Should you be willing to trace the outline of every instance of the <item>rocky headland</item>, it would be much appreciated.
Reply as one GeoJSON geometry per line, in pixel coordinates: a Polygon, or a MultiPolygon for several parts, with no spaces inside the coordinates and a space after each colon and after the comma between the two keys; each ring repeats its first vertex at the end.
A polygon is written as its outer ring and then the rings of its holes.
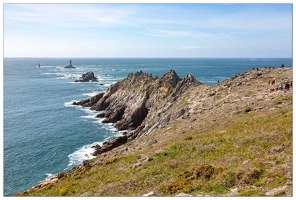
{"type": "Polygon", "coordinates": [[[90,107],[91,110],[102,111],[97,117],[104,117],[103,123],[116,123],[115,126],[118,130],[135,130],[132,132],[109,142],[105,142],[102,147],[97,145],[93,155],[97,155],[108,150],[118,146],[142,135],[148,134],[157,128],[165,126],[171,121],[180,118],[185,112],[184,108],[180,105],[175,104],[176,100],[180,98],[184,92],[188,91],[192,87],[196,87],[203,84],[195,79],[190,73],[182,79],[178,76],[174,70],[172,70],[160,77],[154,77],[150,74],[142,72],[130,73],[127,78],[112,85],[110,87],[106,93],[100,93],[86,100],[78,102],[74,102],[73,105],[80,105],[84,107],[90,107]]]}
{"type": "Polygon", "coordinates": [[[96,77],[95,76],[93,72],[91,71],[89,72],[88,72],[82,75],[79,79],[74,81],[75,82],[98,82],[98,78],[96,77]]]}
{"type": "Polygon", "coordinates": [[[73,103],[73,105],[88,107],[93,110],[102,111],[97,117],[104,118],[103,122],[108,123],[113,122],[118,130],[129,130],[121,136],[94,147],[96,158],[84,162],[71,170],[59,173],[57,177],[45,181],[31,189],[19,195],[29,196],[33,195],[68,196],[141,196],[148,193],[155,196],[288,196],[292,194],[291,174],[292,144],[292,88],[286,89],[279,89],[280,84],[291,83],[293,74],[291,68],[264,69],[251,70],[234,76],[215,85],[210,86],[202,84],[190,74],[181,78],[172,70],[160,77],[154,77],[150,74],[142,72],[131,73],[124,79],[110,86],[106,92],[98,94],[88,99],[73,103]]]}

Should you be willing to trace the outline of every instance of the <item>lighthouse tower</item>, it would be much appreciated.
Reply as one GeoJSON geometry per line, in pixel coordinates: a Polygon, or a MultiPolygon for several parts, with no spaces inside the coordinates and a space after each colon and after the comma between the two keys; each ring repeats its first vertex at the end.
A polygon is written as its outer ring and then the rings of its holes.
{"type": "Polygon", "coordinates": [[[72,66],[72,62],[71,59],[69,65],[65,66],[65,68],[76,68],[72,66]]]}

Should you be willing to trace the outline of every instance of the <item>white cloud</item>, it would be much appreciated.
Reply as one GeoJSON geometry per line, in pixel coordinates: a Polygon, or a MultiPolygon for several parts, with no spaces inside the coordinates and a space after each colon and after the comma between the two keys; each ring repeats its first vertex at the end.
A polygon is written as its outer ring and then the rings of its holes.
{"type": "Polygon", "coordinates": [[[153,5],[139,4],[4,4],[4,33],[4,54],[8,56],[14,56],[17,52],[19,56],[47,54],[62,56],[66,53],[80,57],[84,55],[90,55],[122,56],[129,48],[130,56],[136,54],[142,57],[157,55],[160,48],[165,48],[163,55],[168,56],[173,54],[186,56],[191,53],[193,57],[198,52],[209,56],[216,52],[245,55],[246,51],[250,49],[253,54],[260,54],[264,50],[277,48],[292,50],[292,11],[286,10],[278,10],[278,6],[273,6],[275,10],[262,9],[266,5],[242,5],[238,6],[237,4],[224,6],[206,4],[202,6],[198,5],[187,6],[157,4],[153,5]],[[247,50],[240,53],[242,46],[247,50]],[[202,49],[211,49],[211,51],[202,51],[202,49]],[[20,45],[27,49],[19,49],[20,45]]]}
{"type": "Polygon", "coordinates": [[[105,4],[96,5],[90,6],[92,5],[84,4],[79,5],[73,4],[16,4],[11,10],[8,6],[5,10],[4,24],[17,23],[21,25],[49,26],[53,26],[55,27],[59,26],[66,27],[97,27],[98,25],[102,26],[123,25],[127,25],[131,24],[127,18],[132,15],[133,15],[134,11],[128,8],[122,9],[114,7],[110,8],[103,5],[105,4]]]}
{"type": "Polygon", "coordinates": [[[155,29],[148,29],[149,32],[147,34],[152,36],[165,37],[171,37],[178,38],[182,37],[201,38],[218,38],[216,34],[204,32],[192,31],[177,30],[173,30],[155,29]]]}

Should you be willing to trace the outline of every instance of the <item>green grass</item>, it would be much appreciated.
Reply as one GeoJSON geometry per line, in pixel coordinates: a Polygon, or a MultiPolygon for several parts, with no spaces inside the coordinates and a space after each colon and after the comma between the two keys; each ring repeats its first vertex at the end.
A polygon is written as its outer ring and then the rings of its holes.
{"type": "MultiPolygon", "coordinates": [[[[230,193],[230,189],[236,187],[240,188],[239,196],[258,196],[265,195],[264,190],[282,186],[286,184],[287,164],[287,157],[292,158],[292,109],[289,107],[285,109],[262,112],[240,113],[227,121],[212,125],[203,131],[191,130],[172,139],[168,144],[161,147],[164,151],[156,154],[153,148],[124,157],[110,159],[100,166],[82,170],[74,176],[68,177],[57,183],[49,185],[40,190],[32,190],[21,195],[26,196],[79,196],[83,195],[92,196],[140,196],[154,190],[158,195],[167,196],[173,196],[177,193],[184,192],[194,195],[207,194],[215,196],[221,196],[230,193]],[[138,162],[138,154],[144,154],[154,159],[148,162],[143,162],[141,167],[133,168],[134,164],[138,162]]],[[[187,121],[179,121],[179,124],[187,121]]]]}

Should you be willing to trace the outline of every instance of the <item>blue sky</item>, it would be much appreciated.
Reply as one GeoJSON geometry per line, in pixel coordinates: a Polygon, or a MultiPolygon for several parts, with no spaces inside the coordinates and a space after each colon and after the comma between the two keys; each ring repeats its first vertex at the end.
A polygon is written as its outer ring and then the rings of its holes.
{"type": "Polygon", "coordinates": [[[3,9],[4,25],[4,57],[292,57],[292,4],[4,4],[3,9]]]}

